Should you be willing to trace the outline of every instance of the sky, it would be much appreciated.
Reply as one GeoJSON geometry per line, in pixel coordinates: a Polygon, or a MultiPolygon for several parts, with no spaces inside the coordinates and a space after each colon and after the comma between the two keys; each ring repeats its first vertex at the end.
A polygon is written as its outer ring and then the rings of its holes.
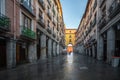
{"type": "Polygon", "coordinates": [[[62,7],[63,11],[63,14],[64,22],[66,26],[66,28],[76,28],[77,30],[78,27],[80,22],[85,10],[87,2],[87,0],[60,0],[61,2],[62,7]]]}

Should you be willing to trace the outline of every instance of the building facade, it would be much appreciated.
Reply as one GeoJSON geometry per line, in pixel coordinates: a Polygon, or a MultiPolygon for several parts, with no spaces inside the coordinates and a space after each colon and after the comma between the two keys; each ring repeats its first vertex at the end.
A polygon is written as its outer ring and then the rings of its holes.
{"type": "Polygon", "coordinates": [[[69,52],[73,52],[73,47],[75,44],[75,39],[76,41],[75,37],[76,29],[66,29],[65,32],[65,44],[67,48],[68,53],[69,52]]]}
{"type": "Polygon", "coordinates": [[[10,68],[14,67],[19,64],[22,64],[28,62],[35,62],[40,59],[43,59],[59,55],[61,51],[65,44],[63,43],[65,42],[64,37],[65,30],[64,27],[64,23],[63,19],[62,8],[59,0],[0,0],[0,68],[6,68],[4,67],[10,68]]]}
{"type": "Polygon", "coordinates": [[[76,29],[66,29],[65,32],[65,42],[66,40],[65,45],[68,46],[70,44],[72,44],[74,47],[75,43],[75,37],[76,29]]]}
{"type": "Polygon", "coordinates": [[[108,63],[113,64],[113,63],[116,64],[116,62],[112,61],[112,60],[117,57],[118,59],[120,56],[119,52],[120,52],[119,38],[120,36],[117,34],[119,34],[120,18],[120,0],[88,0],[88,1],[85,12],[79,25],[79,27],[76,33],[76,46],[77,52],[79,52],[86,55],[93,57],[99,60],[102,60],[108,63]]]}

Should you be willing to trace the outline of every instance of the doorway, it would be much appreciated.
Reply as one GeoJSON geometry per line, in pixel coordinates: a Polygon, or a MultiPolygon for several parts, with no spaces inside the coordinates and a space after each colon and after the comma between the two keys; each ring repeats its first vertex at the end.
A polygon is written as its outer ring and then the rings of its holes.
{"type": "Polygon", "coordinates": [[[21,44],[23,43],[17,43],[16,48],[16,61],[18,65],[21,64],[27,63],[28,59],[28,46],[26,45],[21,44]]]}
{"type": "Polygon", "coordinates": [[[37,60],[39,60],[41,55],[41,34],[39,30],[37,28],[37,60]]]}
{"type": "Polygon", "coordinates": [[[6,41],[1,39],[0,40],[0,68],[6,67],[6,41]]]}

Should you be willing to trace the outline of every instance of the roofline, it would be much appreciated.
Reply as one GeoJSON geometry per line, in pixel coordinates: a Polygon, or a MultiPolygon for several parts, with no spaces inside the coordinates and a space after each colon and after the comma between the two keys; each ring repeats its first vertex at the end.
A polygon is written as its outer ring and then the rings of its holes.
{"type": "Polygon", "coordinates": [[[88,0],[87,3],[86,8],[83,15],[81,21],[80,19],[80,23],[77,29],[78,32],[78,28],[79,29],[82,22],[82,21],[86,15],[88,7],[89,7],[89,4],[91,0],[88,0]]]}

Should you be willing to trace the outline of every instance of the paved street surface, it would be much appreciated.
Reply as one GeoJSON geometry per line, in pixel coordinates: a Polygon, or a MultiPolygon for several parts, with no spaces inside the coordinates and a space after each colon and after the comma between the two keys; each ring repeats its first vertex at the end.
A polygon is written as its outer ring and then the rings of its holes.
{"type": "Polygon", "coordinates": [[[42,60],[37,63],[31,64],[22,65],[17,67],[17,68],[10,70],[6,70],[0,71],[0,80],[120,80],[120,68],[115,68],[111,67],[111,66],[99,61],[96,61],[96,60],[89,57],[75,54],[71,54],[66,56],[67,55],[57,57],[52,59],[42,60]]]}

